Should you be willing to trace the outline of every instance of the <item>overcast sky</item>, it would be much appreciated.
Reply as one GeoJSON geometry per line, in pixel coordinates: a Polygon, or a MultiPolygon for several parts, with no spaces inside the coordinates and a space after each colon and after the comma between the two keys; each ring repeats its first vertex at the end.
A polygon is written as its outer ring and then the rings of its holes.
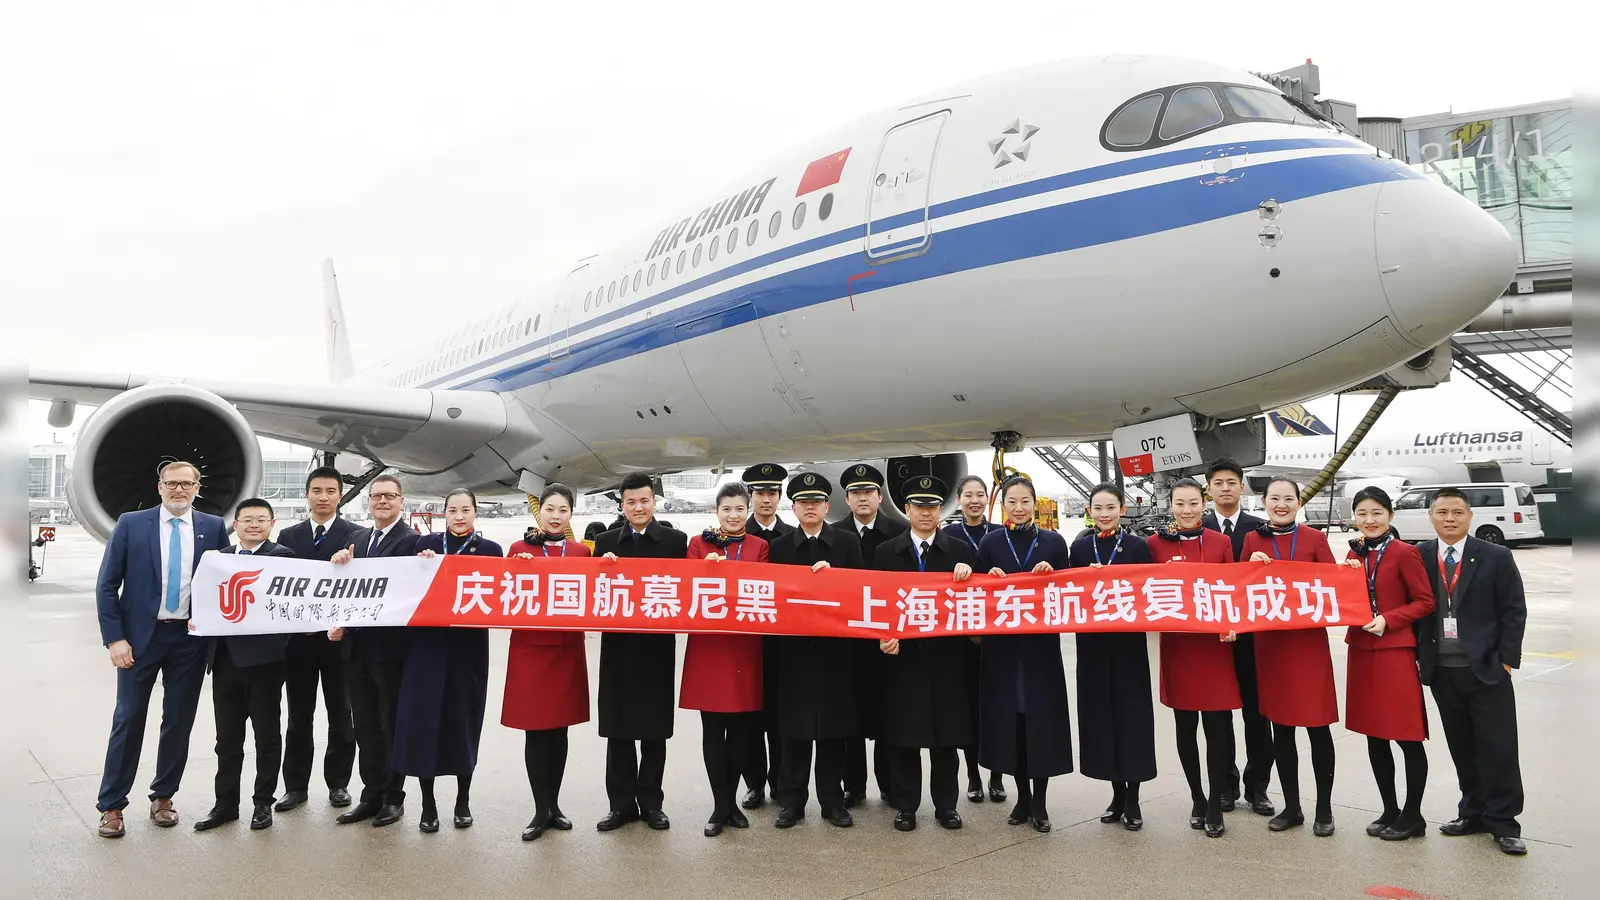
{"type": "MultiPolygon", "coordinates": [[[[1547,39],[1574,16],[1571,2],[1540,3],[1536,18],[1471,16],[1434,4],[1106,4],[927,2],[890,10],[830,0],[777,4],[613,4],[435,3],[154,3],[32,4],[10,12],[0,40],[0,92],[7,120],[0,152],[7,183],[0,220],[6,305],[27,304],[21,333],[30,365],[312,383],[325,377],[318,279],[322,257],[335,258],[359,368],[476,309],[504,303],[620,234],[644,228],[803,138],[947,83],[1054,58],[1121,52],[1175,53],[1268,72],[1316,59],[1326,96],[1356,103],[1361,115],[1410,115],[1489,108],[1571,96],[1577,55],[1551,52],[1547,39]]],[[[51,434],[36,403],[30,438],[45,441],[51,434]]]]}

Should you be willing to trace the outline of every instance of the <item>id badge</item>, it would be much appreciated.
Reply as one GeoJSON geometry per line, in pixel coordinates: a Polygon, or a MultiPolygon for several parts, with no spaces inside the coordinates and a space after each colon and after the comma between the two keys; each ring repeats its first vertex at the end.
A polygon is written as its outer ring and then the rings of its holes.
{"type": "Polygon", "coordinates": [[[1459,638],[1457,620],[1454,616],[1448,616],[1443,619],[1443,635],[1446,639],[1450,639],[1454,640],[1459,638]]]}

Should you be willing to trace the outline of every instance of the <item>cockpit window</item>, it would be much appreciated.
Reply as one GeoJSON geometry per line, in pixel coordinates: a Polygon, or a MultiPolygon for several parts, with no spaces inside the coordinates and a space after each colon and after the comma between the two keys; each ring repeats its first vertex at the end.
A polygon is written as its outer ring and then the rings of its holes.
{"type": "Polygon", "coordinates": [[[1164,97],[1160,94],[1152,94],[1129,103],[1113,116],[1106,128],[1106,142],[1116,147],[1138,147],[1150,140],[1164,97]]]}
{"type": "Polygon", "coordinates": [[[1235,86],[1224,87],[1225,97],[1237,116],[1247,119],[1259,119],[1292,122],[1300,116],[1292,105],[1280,94],[1268,90],[1235,86]]]}
{"type": "Polygon", "coordinates": [[[1192,86],[1177,90],[1173,95],[1163,115],[1159,133],[1162,140],[1173,140],[1222,123],[1224,117],[1217,100],[1209,88],[1202,86],[1192,86]]]}

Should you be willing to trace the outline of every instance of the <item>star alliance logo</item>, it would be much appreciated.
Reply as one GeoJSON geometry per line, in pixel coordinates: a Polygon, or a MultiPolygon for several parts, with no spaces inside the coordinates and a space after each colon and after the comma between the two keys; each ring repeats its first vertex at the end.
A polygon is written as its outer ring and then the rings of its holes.
{"type": "Polygon", "coordinates": [[[988,140],[988,147],[994,159],[993,167],[998,168],[1008,165],[1014,160],[1027,161],[1031,152],[1031,138],[1040,131],[1039,126],[1026,124],[1019,118],[1013,120],[1000,136],[988,140]]]}

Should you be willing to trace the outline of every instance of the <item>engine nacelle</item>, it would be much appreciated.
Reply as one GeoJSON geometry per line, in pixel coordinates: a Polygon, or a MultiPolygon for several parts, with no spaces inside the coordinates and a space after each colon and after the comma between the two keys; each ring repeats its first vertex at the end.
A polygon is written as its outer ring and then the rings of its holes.
{"type": "Polygon", "coordinates": [[[116,521],[123,513],[158,506],[157,473],[160,464],[173,459],[189,460],[201,468],[201,489],[193,504],[200,511],[229,518],[236,503],[259,493],[263,461],[254,431],[234,406],[211,392],[183,384],[150,384],[120,394],[94,412],[80,432],[72,460],[72,475],[67,484],[67,499],[85,530],[103,542],[109,539],[116,521]]]}

